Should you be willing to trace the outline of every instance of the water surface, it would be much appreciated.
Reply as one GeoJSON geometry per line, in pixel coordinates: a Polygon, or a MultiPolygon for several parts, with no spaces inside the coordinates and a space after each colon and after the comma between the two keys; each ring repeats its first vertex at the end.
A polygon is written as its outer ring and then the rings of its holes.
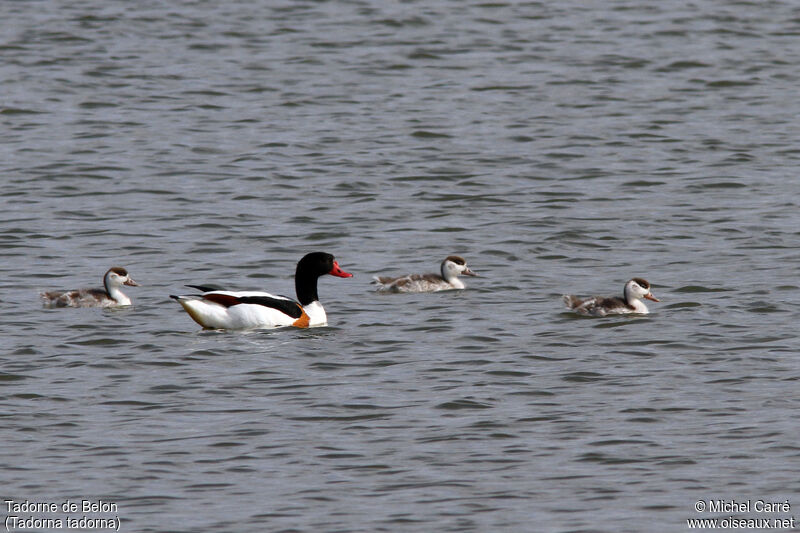
{"type": "Polygon", "coordinates": [[[86,500],[115,502],[125,531],[686,531],[686,519],[722,516],[694,511],[698,499],[789,501],[798,506],[798,258],[798,12],[790,2],[605,3],[303,2],[63,3],[44,1],[0,3],[2,224],[0,393],[4,498],[56,503],[86,500]],[[354,278],[319,281],[330,326],[314,330],[202,332],[168,296],[202,282],[292,295],[294,263],[312,249],[331,252],[354,278]],[[124,265],[142,286],[129,291],[136,305],[128,309],[42,309],[38,290],[98,285],[107,267],[124,265]],[[376,295],[369,284],[372,275],[432,271],[451,253],[463,254],[481,278],[467,278],[468,290],[424,295],[376,295]],[[646,277],[659,299],[648,316],[588,319],[563,312],[560,294],[615,294],[633,276],[646,277]]]}

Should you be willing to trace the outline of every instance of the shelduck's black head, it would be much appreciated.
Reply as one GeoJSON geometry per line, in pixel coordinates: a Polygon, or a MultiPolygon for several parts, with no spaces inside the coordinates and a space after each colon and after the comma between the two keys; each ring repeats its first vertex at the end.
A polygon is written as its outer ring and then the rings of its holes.
{"type": "Polygon", "coordinates": [[[297,297],[301,305],[305,305],[318,300],[317,287],[317,279],[321,276],[327,274],[338,277],[346,278],[353,277],[350,273],[343,271],[339,266],[333,255],[322,252],[313,252],[306,255],[298,262],[296,271],[295,280],[297,297]]]}
{"type": "Polygon", "coordinates": [[[333,255],[323,252],[313,252],[306,255],[298,262],[297,266],[296,275],[313,275],[317,277],[326,274],[345,278],[352,277],[352,274],[343,271],[339,266],[333,255]]]}

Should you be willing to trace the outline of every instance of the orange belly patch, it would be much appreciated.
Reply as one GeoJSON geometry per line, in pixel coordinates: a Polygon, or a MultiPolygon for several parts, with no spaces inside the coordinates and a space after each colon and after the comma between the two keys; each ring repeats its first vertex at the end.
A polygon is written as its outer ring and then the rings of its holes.
{"type": "Polygon", "coordinates": [[[301,316],[296,320],[292,324],[292,326],[300,328],[308,328],[310,323],[310,318],[303,308],[299,304],[298,306],[302,312],[301,316]]]}

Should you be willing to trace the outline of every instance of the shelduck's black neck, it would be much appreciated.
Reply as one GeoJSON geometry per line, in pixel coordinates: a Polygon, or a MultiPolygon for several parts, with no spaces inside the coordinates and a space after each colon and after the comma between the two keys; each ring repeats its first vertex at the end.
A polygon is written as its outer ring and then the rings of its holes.
{"type": "Polygon", "coordinates": [[[303,306],[307,305],[319,299],[318,295],[317,284],[319,275],[312,273],[302,272],[298,269],[295,278],[296,293],[299,303],[303,306]]]}

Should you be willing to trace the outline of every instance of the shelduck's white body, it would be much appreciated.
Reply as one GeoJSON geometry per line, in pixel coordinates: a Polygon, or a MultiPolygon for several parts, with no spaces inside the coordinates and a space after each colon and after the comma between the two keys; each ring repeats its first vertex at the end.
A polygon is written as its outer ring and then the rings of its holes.
{"type": "Polygon", "coordinates": [[[441,263],[441,274],[412,274],[398,277],[380,276],[375,276],[373,283],[379,286],[375,289],[380,292],[400,292],[409,293],[432,292],[455,289],[464,289],[465,285],[458,277],[459,275],[478,276],[475,272],[468,268],[463,257],[450,255],[441,263]]]}
{"type": "Polygon", "coordinates": [[[196,296],[184,296],[175,298],[183,307],[195,322],[208,329],[239,329],[268,328],[289,326],[304,327],[327,326],[327,317],[323,306],[317,301],[302,306],[292,299],[258,291],[212,291],[196,296]],[[293,316],[280,308],[270,307],[265,303],[273,299],[275,304],[297,307],[298,316],[293,316]],[[259,301],[264,303],[243,303],[259,301]]]}
{"type": "Polygon", "coordinates": [[[353,277],[342,270],[332,255],[320,252],[313,252],[303,257],[298,263],[295,278],[295,283],[298,301],[286,297],[258,291],[242,291],[210,290],[206,287],[192,286],[203,290],[203,294],[191,296],[170,296],[180,303],[194,321],[208,329],[236,329],[269,328],[288,326],[303,327],[327,326],[326,313],[318,298],[317,289],[317,280],[321,275],[328,274],[339,277],[353,277]]]}
{"type": "Polygon", "coordinates": [[[660,301],[650,292],[650,284],[642,278],[633,278],[627,282],[624,288],[623,298],[615,297],[592,297],[583,299],[573,295],[563,295],[564,304],[569,308],[581,314],[595,316],[603,316],[615,314],[648,314],[649,310],[641,299],[643,298],[658,302],[660,301]]]}
{"type": "Polygon", "coordinates": [[[122,286],[138,286],[137,282],[132,279],[125,268],[119,267],[113,267],[105,273],[103,280],[104,288],[88,288],[65,291],[51,291],[40,293],[46,307],[106,307],[129,306],[133,303],[131,299],[121,291],[122,286]]]}

